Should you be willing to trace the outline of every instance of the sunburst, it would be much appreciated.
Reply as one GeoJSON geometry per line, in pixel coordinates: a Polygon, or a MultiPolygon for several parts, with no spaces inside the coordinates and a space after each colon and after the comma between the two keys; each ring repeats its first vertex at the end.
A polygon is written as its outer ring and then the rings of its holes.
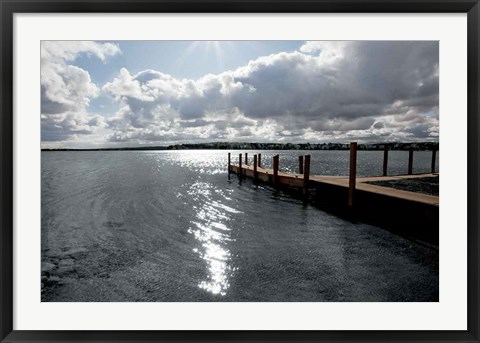
{"type": "Polygon", "coordinates": [[[189,61],[202,60],[207,60],[221,69],[224,69],[225,61],[225,57],[226,49],[232,47],[231,42],[221,41],[192,41],[179,57],[177,58],[176,65],[180,66],[186,63],[192,63],[189,61]]]}

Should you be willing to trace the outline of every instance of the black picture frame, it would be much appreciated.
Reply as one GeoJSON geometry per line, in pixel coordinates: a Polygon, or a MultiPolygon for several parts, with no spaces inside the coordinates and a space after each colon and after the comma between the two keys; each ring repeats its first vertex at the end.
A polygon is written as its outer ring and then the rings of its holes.
{"type": "Polygon", "coordinates": [[[197,1],[171,0],[99,0],[68,1],[64,0],[0,0],[1,17],[0,64],[1,81],[0,88],[1,117],[0,182],[1,205],[0,292],[0,342],[65,342],[69,341],[84,342],[97,342],[212,341],[284,341],[420,341],[479,342],[479,246],[479,169],[479,108],[478,103],[480,74],[479,67],[479,27],[480,5],[478,0],[358,0],[256,0],[201,0],[197,1]],[[468,13],[468,197],[468,329],[463,331],[235,331],[13,331],[13,196],[14,165],[13,126],[13,47],[14,39],[13,17],[15,13],[93,13],[149,13],[153,12],[174,13],[227,13],[231,12],[286,13],[320,12],[325,13],[433,13],[451,12],[468,13]]]}

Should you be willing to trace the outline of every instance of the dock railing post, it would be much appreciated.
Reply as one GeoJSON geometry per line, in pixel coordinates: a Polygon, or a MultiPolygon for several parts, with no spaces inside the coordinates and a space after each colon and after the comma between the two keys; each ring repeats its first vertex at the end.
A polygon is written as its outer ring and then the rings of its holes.
{"type": "Polygon", "coordinates": [[[229,174],[230,172],[231,158],[231,154],[229,151],[228,156],[228,164],[227,168],[229,174]]]}
{"type": "Polygon", "coordinates": [[[413,173],[413,151],[414,151],[412,147],[409,148],[409,152],[408,169],[408,175],[412,175],[413,173]]]}
{"type": "Polygon", "coordinates": [[[435,173],[436,159],[436,153],[437,151],[435,147],[434,147],[432,151],[431,169],[431,171],[432,174],[435,173]]]}
{"type": "Polygon", "coordinates": [[[388,166],[388,145],[385,144],[384,147],[384,151],[383,168],[383,176],[387,176],[388,166]]]}
{"type": "Polygon", "coordinates": [[[259,153],[258,156],[258,167],[261,168],[262,168],[261,159],[261,153],[259,153]]]}
{"type": "Polygon", "coordinates": [[[277,187],[278,181],[279,161],[279,155],[275,155],[274,157],[273,155],[273,185],[277,187]]]}
{"type": "Polygon", "coordinates": [[[245,153],[245,165],[248,165],[248,153],[245,153]]]}
{"type": "Polygon", "coordinates": [[[254,180],[257,180],[258,176],[257,171],[257,155],[254,155],[253,160],[253,166],[254,180]]]}
{"type": "Polygon", "coordinates": [[[299,174],[304,174],[304,158],[303,156],[299,156],[299,174]]]}
{"type": "Polygon", "coordinates": [[[310,173],[310,168],[311,156],[309,155],[305,155],[305,163],[303,173],[304,176],[303,181],[303,192],[305,195],[308,194],[309,179],[310,173]]]}
{"type": "Polygon", "coordinates": [[[242,154],[239,154],[239,173],[238,173],[241,177],[242,173],[242,154]]]}
{"type": "Polygon", "coordinates": [[[353,207],[354,193],[356,185],[356,175],[357,153],[357,143],[355,142],[351,142],[350,145],[350,161],[349,180],[348,201],[348,205],[349,207],[353,207]]]}

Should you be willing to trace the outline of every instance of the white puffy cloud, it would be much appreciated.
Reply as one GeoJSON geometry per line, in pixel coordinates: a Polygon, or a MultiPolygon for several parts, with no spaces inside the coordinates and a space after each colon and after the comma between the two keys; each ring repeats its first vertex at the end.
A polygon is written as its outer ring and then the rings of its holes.
{"type": "Polygon", "coordinates": [[[70,113],[66,113],[47,115],[42,115],[41,118],[42,141],[46,142],[67,140],[72,139],[77,139],[79,135],[85,135],[94,133],[97,129],[106,127],[106,123],[104,117],[99,115],[92,115],[82,112],[70,113]]]}
{"type": "Polygon", "coordinates": [[[41,58],[53,62],[68,62],[73,61],[81,54],[93,55],[103,61],[105,61],[107,57],[120,53],[120,50],[117,44],[109,43],[103,43],[92,41],[41,41],[41,58]]]}
{"type": "Polygon", "coordinates": [[[235,70],[215,75],[209,74],[197,80],[179,79],[157,71],[147,70],[132,76],[127,69],[122,69],[114,80],[101,87],[123,106],[107,123],[112,132],[107,138],[112,141],[146,142],[151,141],[173,142],[187,140],[220,139],[262,141],[268,140],[287,141],[347,139],[358,136],[364,140],[415,140],[438,139],[438,42],[381,42],[356,41],[352,42],[306,42],[298,51],[261,57],[235,70]]]}
{"type": "Polygon", "coordinates": [[[103,61],[108,57],[121,52],[116,44],[84,41],[42,41],[41,46],[41,105],[42,141],[59,141],[73,139],[81,135],[92,134],[96,129],[105,127],[105,119],[97,114],[89,114],[87,110],[91,99],[99,96],[100,90],[92,81],[89,72],[68,62],[74,61],[79,55],[84,54],[97,58],[103,61]]]}
{"type": "Polygon", "coordinates": [[[99,90],[97,86],[91,82],[89,73],[79,67],[63,64],[52,63],[46,65],[42,68],[41,79],[42,101],[42,106],[41,110],[42,114],[53,114],[64,113],[68,111],[75,112],[83,110],[88,107],[90,99],[98,96],[99,90]]]}
{"type": "MultiPolygon", "coordinates": [[[[123,68],[120,71],[119,76],[112,82],[105,85],[103,89],[111,94],[119,101],[125,98],[130,98],[137,99],[141,101],[151,102],[151,101],[155,100],[155,94],[148,94],[150,89],[145,85],[141,85],[140,81],[136,79],[133,79],[127,69],[123,68]]],[[[158,90],[158,88],[154,88],[152,90],[158,90]]]]}

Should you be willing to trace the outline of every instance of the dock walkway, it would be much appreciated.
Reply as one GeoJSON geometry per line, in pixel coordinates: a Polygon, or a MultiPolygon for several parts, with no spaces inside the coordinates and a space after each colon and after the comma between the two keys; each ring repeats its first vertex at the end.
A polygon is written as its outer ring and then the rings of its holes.
{"type": "MultiPolygon", "coordinates": [[[[356,177],[356,189],[363,191],[397,198],[413,202],[421,203],[434,206],[439,206],[439,197],[421,193],[402,190],[389,187],[380,186],[367,183],[367,182],[384,181],[430,177],[437,177],[438,173],[423,173],[421,174],[388,176],[356,177]]],[[[329,184],[346,188],[349,188],[349,176],[330,176],[312,175],[309,179],[309,188],[318,188],[323,184],[329,184]]],[[[303,187],[304,181],[304,175],[296,173],[287,173],[279,171],[278,175],[280,179],[279,183],[285,185],[299,188],[303,187]]],[[[268,182],[272,177],[274,172],[273,169],[263,168],[257,168],[257,178],[261,181],[268,182]]],[[[253,178],[253,165],[242,165],[242,174],[253,178]]],[[[239,174],[239,166],[231,165],[229,169],[234,173],[239,174]]]]}
{"type": "Polygon", "coordinates": [[[336,176],[310,175],[310,156],[308,155],[299,157],[299,173],[290,173],[279,171],[279,154],[273,157],[273,168],[265,168],[261,167],[261,154],[254,155],[253,159],[253,163],[248,163],[248,155],[243,159],[242,154],[239,155],[239,164],[235,165],[231,164],[231,157],[229,152],[228,157],[228,171],[234,173],[261,181],[270,183],[274,186],[286,186],[303,189],[304,193],[308,193],[308,189],[319,189],[326,185],[336,186],[340,188],[348,189],[348,202],[349,206],[353,206],[353,202],[354,194],[359,191],[375,194],[381,196],[399,199],[413,203],[418,203],[430,206],[439,207],[439,197],[432,195],[386,187],[368,183],[378,181],[386,181],[432,177],[440,175],[435,172],[435,166],[436,150],[432,154],[432,167],[430,173],[412,174],[413,150],[410,150],[409,157],[409,164],[408,168],[409,174],[401,175],[386,175],[388,156],[388,151],[385,149],[384,160],[384,175],[380,176],[360,177],[356,177],[356,143],[351,143],[350,158],[350,175],[346,176],[336,176]]]}

